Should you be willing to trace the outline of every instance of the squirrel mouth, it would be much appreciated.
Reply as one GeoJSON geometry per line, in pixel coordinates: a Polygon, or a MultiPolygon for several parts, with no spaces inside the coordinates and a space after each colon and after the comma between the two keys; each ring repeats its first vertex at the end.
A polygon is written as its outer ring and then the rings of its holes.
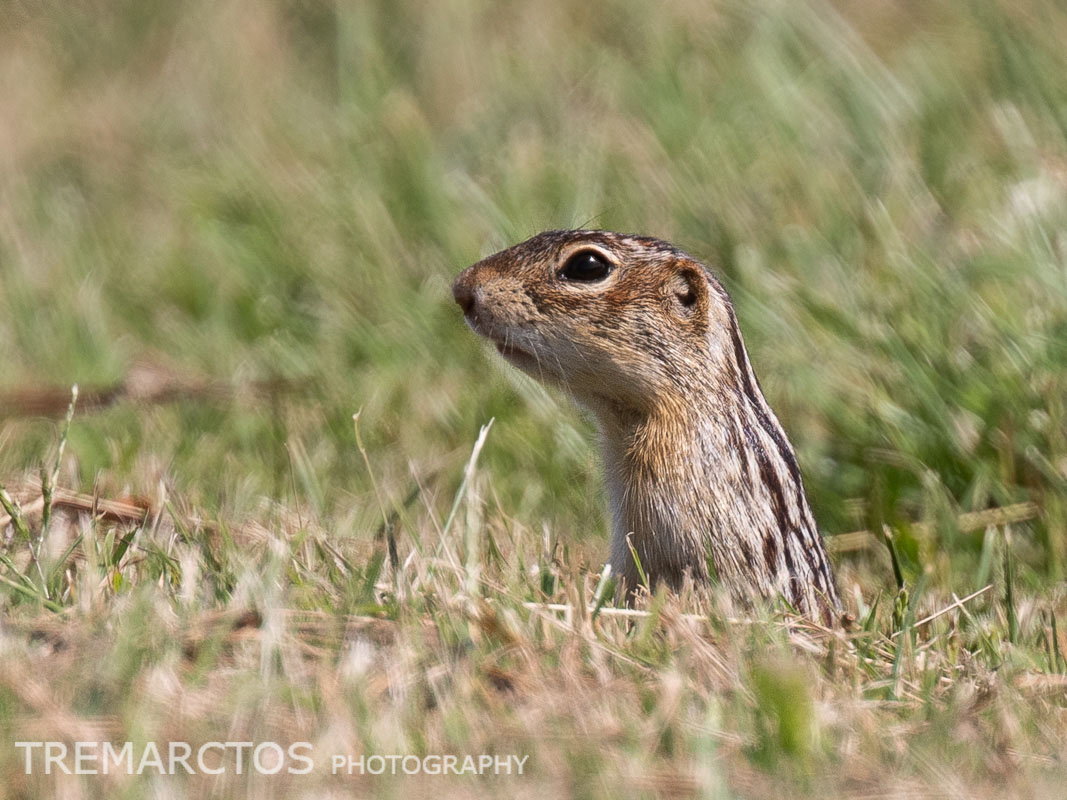
{"type": "Polygon", "coordinates": [[[498,353],[507,361],[513,365],[524,371],[536,370],[539,365],[539,360],[533,353],[515,346],[513,342],[497,339],[495,337],[491,339],[498,353]]]}
{"type": "Polygon", "coordinates": [[[496,350],[506,361],[523,371],[536,374],[542,372],[539,358],[534,353],[516,346],[511,336],[502,335],[491,327],[484,324],[474,315],[466,315],[468,324],[474,331],[492,342],[496,350]]]}
{"type": "Polygon", "coordinates": [[[512,343],[494,339],[493,342],[498,352],[506,358],[518,358],[534,360],[534,356],[530,353],[517,347],[512,343]]]}

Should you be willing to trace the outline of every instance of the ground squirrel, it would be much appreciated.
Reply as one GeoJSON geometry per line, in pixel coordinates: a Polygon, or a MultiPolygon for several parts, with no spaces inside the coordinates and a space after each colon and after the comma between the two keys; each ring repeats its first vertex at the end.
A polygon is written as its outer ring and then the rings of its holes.
{"type": "Polygon", "coordinates": [[[840,606],[827,553],[809,507],[792,447],[765,399],[750,364],[729,295],[706,266],[662,240],[602,231],[548,231],[472,265],[455,278],[453,293],[472,329],[491,340],[507,361],[540,381],[561,387],[593,413],[600,433],[613,521],[610,564],[632,591],[639,580],[634,551],[650,583],[679,588],[688,572],[696,582],[708,582],[711,573],[739,599],[781,596],[802,614],[831,623],[840,606]]]}

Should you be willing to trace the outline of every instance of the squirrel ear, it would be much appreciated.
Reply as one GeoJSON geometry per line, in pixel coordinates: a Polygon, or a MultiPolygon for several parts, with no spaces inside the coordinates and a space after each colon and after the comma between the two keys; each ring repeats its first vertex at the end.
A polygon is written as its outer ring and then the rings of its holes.
{"type": "Polygon", "coordinates": [[[666,287],[669,301],[678,314],[686,318],[694,317],[706,306],[708,288],[705,278],[697,270],[687,266],[683,266],[671,276],[666,287]]]}

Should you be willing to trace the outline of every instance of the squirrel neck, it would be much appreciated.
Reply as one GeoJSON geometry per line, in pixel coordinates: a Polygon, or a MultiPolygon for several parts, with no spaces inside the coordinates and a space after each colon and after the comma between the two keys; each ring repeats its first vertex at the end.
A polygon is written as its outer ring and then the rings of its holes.
{"type": "Polygon", "coordinates": [[[660,566],[659,577],[677,590],[688,572],[697,583],[717,579],[738,589],[737,600],[753,587],[766,598],[780,596],[799,609],[823,608],[826,613],[838,602],[828,559],[805,495],[795,455],[782,428],[755,382],[733,381],[726,387],[687,387],[686,391],[658,399],[642,410],[601,407],[594,409],[600,430],[613,522],[611,565],[632,590],[639,580],[634,557],[660,566]]]}

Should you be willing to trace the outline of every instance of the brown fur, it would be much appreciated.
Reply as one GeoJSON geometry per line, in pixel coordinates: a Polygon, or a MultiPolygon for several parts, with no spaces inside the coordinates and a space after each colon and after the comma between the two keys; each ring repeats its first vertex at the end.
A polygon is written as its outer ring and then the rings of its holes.
{"type": "Polygon", "coordinates": [[[709,561],[717,577],[738,599],[783,597],[800,612],[829,622],[840,606],[828,558],[807,502],[793,449],[764,398],[749,362],[733,309],[725,290],[706,267],[662,240],[599,231],[549,231],[489,257],[461,272],[452,288],[472,329],[493,341],[506,360],[541,381],[561,387],[594,414],[600,432],[613,518],[611,566],[632,590],[639,576],[630,548],[632,544],[650,581],[679,588],[687,576],[707,583],[709,561]],[[583,250],[593,250],[613,266],[609,276],[597,281],[568,280],[559,274],[569,257],[583,250]]]}

